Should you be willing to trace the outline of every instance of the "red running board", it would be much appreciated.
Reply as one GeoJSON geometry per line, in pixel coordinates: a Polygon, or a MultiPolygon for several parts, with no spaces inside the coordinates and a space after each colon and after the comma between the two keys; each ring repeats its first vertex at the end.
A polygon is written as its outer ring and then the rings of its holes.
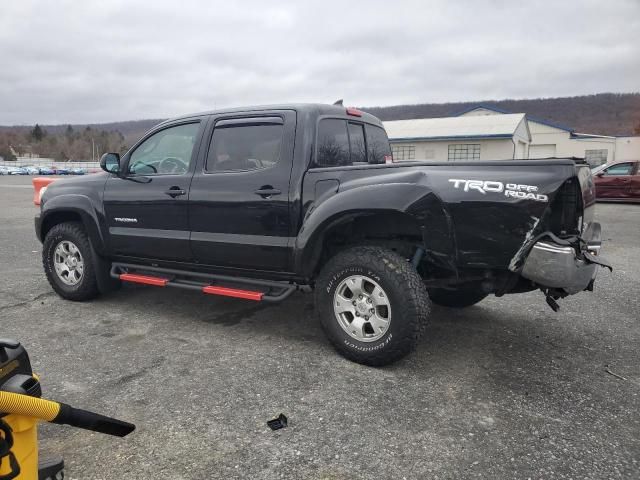
{"type": "MultiPolygon", "coordinates": [[[[202,287],[202,292],[208,294],[225,296],[256,301],[260,301],[263,299],[264,293],[260,292],[229,288],[209,285],[209,286],[202,287]]],[[[159,277],[129,273],[119,274],[120,280],[141,284],[163,287],[173,285],[169,283],[169,279],[159,277]]]]}
{"type": "Polygon", "coordinates": [[[261,301],[264,294],[261,292],[250,291],[214,286],[207,286],[202,288],[203,293],[226,296],[244,299],[257,301],[261,301]]]}
{"type": "Polygon", "coordinates": [[[164,278],[142,275],[137,274],[123,273],[125,274],[120,274],[119,278],[124,281],[142,284],[164,287],[169,280],[164,278]]]}

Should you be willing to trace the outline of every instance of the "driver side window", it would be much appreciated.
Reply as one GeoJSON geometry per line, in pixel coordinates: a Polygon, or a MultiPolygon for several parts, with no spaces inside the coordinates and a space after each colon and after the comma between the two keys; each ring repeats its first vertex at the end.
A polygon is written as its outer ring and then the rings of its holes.
{"type": "Polygon", "coordinates": [[[630,175],[633,167],[633,163],[621,163],[623,164],[614,165],[604,170],[605,175],[610,176],[615,175],[613,176],[630,175]]]}
{"type": "Polygon", "coordinates": [[[128,170],[129,174],[148,175],[165,175],[169,174],[178,175],[187,173],[191,164],[193,150],[199,128],[199,123],[190,123],[167,128],[155,133],[138,146],[130,156],[128,170]]]}

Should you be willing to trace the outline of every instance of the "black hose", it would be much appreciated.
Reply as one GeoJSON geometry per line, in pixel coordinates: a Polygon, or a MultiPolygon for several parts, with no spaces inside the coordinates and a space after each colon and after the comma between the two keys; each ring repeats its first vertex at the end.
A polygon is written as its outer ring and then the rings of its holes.
{"type": "Polygon", "coordinates": [[[60,411],[56,417],[50,423],[64,424],[101,433],[120,437],[124,437],[135,430],[135,425],[119,420],[84,410],[72,407],[64,403],[60,403],[60,411]]]}

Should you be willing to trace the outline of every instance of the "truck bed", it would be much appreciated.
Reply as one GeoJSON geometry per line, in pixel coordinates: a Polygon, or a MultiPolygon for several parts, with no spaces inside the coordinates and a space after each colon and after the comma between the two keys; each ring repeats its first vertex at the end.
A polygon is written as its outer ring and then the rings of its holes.
{"type": "Polygon", "coordinates": [[[304,211],[319,209],[333,198],[357,197],[363,197],[362,208],[383,210],[396,207],[422,222],[425,242],[433,256],[449,263],[452,268],[482,268],[518,270],[522,265],[522,259],[531,240],[546,230],[558,235],[580,234],[592,220],[595,201],[593,183],[587,164],[568,158],[562,159],[454,162],[448,163],[419,161],[377,165],[358,165],[336,168],[311,169],[305,176],[303,191],[304,211]]]}

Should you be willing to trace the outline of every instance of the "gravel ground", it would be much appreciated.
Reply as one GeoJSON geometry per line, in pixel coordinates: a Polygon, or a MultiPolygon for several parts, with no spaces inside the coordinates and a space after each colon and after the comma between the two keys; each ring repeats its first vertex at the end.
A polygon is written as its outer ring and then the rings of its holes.
{"type": "Polygon", "coordinates": [[[118,439],[60,426],[41,426],[41,451],[65,457],[68,479],[178,479],[233,478],[358,479],[533,478],[590,479],[640,477],[640,205],[600,204],[596,212],[605,236],[602,254],[616,266],[613,274],[601,269],[595,290],[562,300],[560,313],[552,313],[539,292],[489,299],[462,311],[435,308],[425,337],[414,354],[393,366],[376,369],[351,363],[333,352],[314,317],[313,297],[300,294],[279,305],[258,305],[240,300],[209,297],[194,292],[130,286],[90,303],[71,303],[57,297],[46,282],[40,263],[41,247],[34,235],[30,178],[0,177],[0,335],[20,339],[27,347],[48,397],[134,422],[139,428],[128,438],[118,439]],[[290,418],[290,427],[276,432],[269,431],[266,421],[282,412],[290,418]]]}

